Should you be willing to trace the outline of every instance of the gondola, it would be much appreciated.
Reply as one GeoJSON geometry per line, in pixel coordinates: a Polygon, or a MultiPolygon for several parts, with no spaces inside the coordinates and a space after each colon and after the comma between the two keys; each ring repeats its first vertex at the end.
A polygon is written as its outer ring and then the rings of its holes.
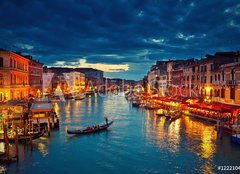
{"type": "Polygon", "coordinates": [[[70,134],[88,134],[98,132],[105,130],[109,127],[110,127],[113,122],[114,121],[112,121],[108,123],[108,126],[107,124],[101,125],[98,129],[94,129],[88,130],[87,129],[81,130],[67,130],[67,133],[70,134]]]}
{"type": "Polygon", "coordinates": [[[175,114],[170,116],[171,120],[172,121],[176,120],[181,117],[180,116],[180,115],[175,114]]]}
{"type": "Polygon", "coordinates": [[[134,102],[132,104],[133,107],[139,107],[140,105],[140,103],[134,102]]]}
{"type": "MultiPolygon", "coordinates": [[[[30,141],[31,137],[30,139],[30,135],[25,135],[27,136],[22,135],[18,135],[18,141],[21,142],[30,141]]],[[[32,138],[32,140],[38,139],[39,138],[43,136],[44,135],[44,131],[40,132],[34,133],[31,134],[32,138]]],[[[15,142],[15,137],[10,137],[8,138],[9,142],[15,142]]],[[[0,142],[4,142],[5,140],[4,141],[4,136],[2,135],[0,135],[0,142]]]]}
{"type": "Polygon", "coordinates": [[[169,113],[165,114],[166,121],[167,120],[171,119],[171,115],[172,114],[169,113]]]}
{"type": "Polygon", "coordinates": [[[165,116],[165,114],[163,113],[156,113],[156,116],[161,117],[165,116]]]}

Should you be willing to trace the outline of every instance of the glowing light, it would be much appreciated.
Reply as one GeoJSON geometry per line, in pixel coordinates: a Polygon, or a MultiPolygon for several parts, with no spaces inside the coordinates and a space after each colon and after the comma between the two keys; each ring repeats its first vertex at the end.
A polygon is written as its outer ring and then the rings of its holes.
{"type": "Polygon", "coordinates": [[[209,86],[206,87],[206,92],[209,93],[212,88],[209,86]]]}

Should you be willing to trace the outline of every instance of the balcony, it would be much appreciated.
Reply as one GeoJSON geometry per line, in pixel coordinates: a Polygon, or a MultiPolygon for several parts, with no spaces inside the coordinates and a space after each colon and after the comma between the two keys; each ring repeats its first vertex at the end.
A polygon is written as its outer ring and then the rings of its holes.
{"type": "Polygon", "coordinates": [[[213,81],[212,84],[215,85],[226,85],[226,82],[224,81],[213,81]]]}
{"type": "Polygon", "coordinates": [[[42,83],[38,82],[30,82],[29,86],[30,85],[31,86],[35,86],[42,85],[42,83]]]}
{"type": "Polygon", "coordinates": [[[24,83],[26,84],[20,83],[14,83],[16,84],[13,83],[9,86],[14,87],[28,87],[30,85],[28,84],[24,83]]]}
{"type": "Polygon", "coordinates": [[[234,80],[229,80],[225,83],[228,85],[238,85],[239,84],[238,81],[234,80]]]}

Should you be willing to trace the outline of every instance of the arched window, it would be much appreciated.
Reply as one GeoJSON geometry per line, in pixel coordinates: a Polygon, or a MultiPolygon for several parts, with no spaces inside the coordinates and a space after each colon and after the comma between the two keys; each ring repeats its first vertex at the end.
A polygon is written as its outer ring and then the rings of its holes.
{"type": "Polygon", "coordinates": [[[217,97],[217,91],[218,90],[214,89],[214,97],[217,97]]]}
{"type": "Polygon", "coordinates": [[[4,79],[3,74],[0,74],[0,85],[4,85],[4,79]]]}
{"type": "Polygon", "coordinates": [[[223,86],[221,89],[221,98],[225,98],[225,88],[223,86]]]}
{"type": "Polygon", "coordinates": [[[0,67],[3,67],[3,59],[4,58],[0,57],[0,67]]]}

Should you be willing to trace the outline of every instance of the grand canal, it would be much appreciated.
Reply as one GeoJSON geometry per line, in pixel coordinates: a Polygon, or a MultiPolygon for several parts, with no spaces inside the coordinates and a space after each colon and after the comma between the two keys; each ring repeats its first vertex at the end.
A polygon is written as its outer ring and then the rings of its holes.
{"type": "Polygon", "coordinates": [[[162,118],[158,118],[150,111],[132,108],[130,103],[121,95],[109,95],[106,97],[101,97],[93,96],[80,101],[74,101],[60,102],[54,106],[60,118],[60,128],[51,133],[51,137],[44,137],[35,141],[32,153],[28,147],[20,146],[20,159],[18,163],[13,163],[7,166],[0,164],[0,172],[14,174],[21,173],[28,174],[32,173],[36,174],[49,173],[119,173],[218,173],[217,166],[222,165],[240,165],[240,146],[230,142],[230,137],[225,135],[222,140],[218,140],[214,128],[211,124],[190,118],[186,116],[171,123],[162,118]],[[112,127],[107,131],[95,134],[83,136],[70,136],[66,134],[66,128],[79,128],[96,123],[102,123],[106,115],[110,120],[114,120],[112,127]]]}

